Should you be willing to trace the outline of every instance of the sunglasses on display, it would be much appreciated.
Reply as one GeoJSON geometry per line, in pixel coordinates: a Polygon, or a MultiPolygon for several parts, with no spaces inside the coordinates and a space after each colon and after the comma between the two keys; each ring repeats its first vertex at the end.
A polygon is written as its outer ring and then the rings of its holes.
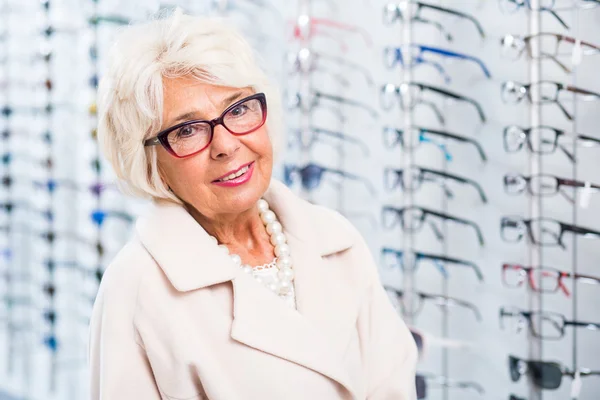
{"type": "Polygon", "coordinates": [[[322,61],[329,62],[352,69],[361,73],[370,87],[374,86],[374,82],[371,74],[368,69],[363,66],[340,57],[334,56],[306,48],[302,48],[296,53],[290,53],[288,56],[288,61],[292,64],[295,71],[306,74],[318,71],[326,73],[334,77],[344,86],[349,86],[350,82],[343,74],[326,69],[322,67],[322,61]]]}
{"type": "Polygon", "coordinates": [[[264,93],[258,93],[242,99],[227,107],[219,117],[211,120],[193,120],[182,122],[160,132],[154,137],[144,141],[144,146],[162,145],[170,154],[178,158],[183,158],[192,156],[207,148],[213,140],[215,126],[221,125],[231,134],[239,136],[254,132],[264,125],[267,117],[267,108],[266,97],[264,93]]]}
{"type": "Polygon", "coordinates": [[[538,33],[533,35],[521,36],[508,34],[501,39],[502,51],[503,55],[509,59],[516,60],[526,53],[530,59],[547,59],[551,60],[555,63],[566,73],[570,73],[573,71],[567,65],[558,59],[562,56],[571,57],[578,53],[584,56],[600,54],[600,47],[587,42],[581,41],[575,38],[559,34],[551,33],[538,33]]]}
{"type": "Polygon", "coordinates": [[[484,277],[479,266],[473,262],[448,256],[434,254],[415,251],[405,253],[404,251],[386,247],[382,247],[381,252],[382,264],[388,268],[399,268],[405,271],[413,271],[417,270],[422,262],[432,262],[434,265],[446,279],[450,276],[446,267],[452,265],[459,267],[465,267],[473,270],[479,281],[483,281],[484,277]],[[406,254],[412,255],[407,267],[405,262],[406,254]]]}
{"type": "Polygon", "coordinates": [[[516,216],[510,216],[501,218],[501,235],[504,241],[511,243],[520,242],[526,234],[531,242],[536,245],[545,246],[558,246],[565,250],[567,249],[563,241],[564,232],[568,232],[588,238],[600,239],[600,232],[586,228],[569,224],[563,223],[557,220],[549,218],[524,219],[516,216]]]}
{"type": "Polygon", "coordinates": [[[389,230],[393,229],[400,221],[400,225],[404,232],[413,233],[419,232],[422,228],[426,220],[429,223],[437,239],[443,242],[444,238],[442,231],[435,223],[435,218],[444,221],[451,221],[455,223],[472,227],[475,231],[480,245],[484,246],[485,242],[480,228],[477,224],[471,221],[444,213],[421,207],[414,206],[408,207],[398,208],[390,206],[384,206],[382,209],[382,219],[384,228],[389,230]]]}
{"type": "Polygon", "coordinates": [[[597,192],[600,188],[600,186],[586,181],[580,181],[569,179],[560,178],[552,175],[540,174],[529,176],[524,176],[520,174],[506,174],[503,179],[505,192],[510,195],[516,195],[524,193],[527,190],[529,194],[536,196],[551,196],[559,193],[571,203],[575,202],[574,197],[565,190],[567,188],[575,190],[580,190],[597,192]]]}
{"type": "Polygon", "coordinates": [[[323,18],[313,17],[303,14],[298,16],[293,29],[294,38],[298,40],[307,41],[316,36],[324,36],[329,37],[337,41],[343,51],[347,51],[347,46],[340,40],[327,32],[327,29],[335,30],[350,33],[357,33],[362,37],[367,46],[372,47],[373,41],[370,35],[362,28],[356,25],[348,24],[334,20],[323,18]],[[320,29],[322,28],[327,28],[324,30],[320,29]]]}
{"type": "Polygon", "coordinates": [[[415,191],[421,188],[423,182],[430,182],[438,184],[444,191],[446,197],[450,199],[454,197],[454,192],[448,187],[447,182],[452,181],[465,185],[469,185],[476,189],[483,203],[487,203],[487,198],[481,186],[476,181],[453,174],[437,170],[416,166],[412,166],[407,174],[405,169],[399,169],[387,168],[384,170],[386,187],[388,191],[392,191],[400,187],[404,190],[409,191],[415,191]]]}
{"type": "Polygon", "coordinates": [[[571,279],[579,283],[600,285],[600,277],[596,277],[587,275],[565,272],[554,268],[544,267],[529,267],[516,264],[503,264],[502,269],[502,276],[504,285],[513,288],[521,287],[526,280],[531,290],[541,293],[554,293],[560,290],[565,296],[570,297],[570,292],[565,283],[565,279],[571,279]]]}
{"type": "Polygon", "coordinates": [[[439,375],[418,372],[416,376],[416,385],[417,399],[427,399],[428,390],[430,385],[438,387],[463,389],[470,390],[480,395],[484,395],[485,391],[483,387],[476,382],[459,381],[439,375]]]}
{"type": "Polygon", "coordinates": [[[384,144],[387,148],[393,148],[398,144],[407,149],[414,150],[422,143],[432,143],[441,149],[444,153],[446,160],[451,161],[453,156],[448,152],[446,143],[440,143],[440,141],[450,140],[473,145],[477,150],[482,161],[487,162],[487,157],[482,147],[479,142],[473,139],[463,136],[445,131],[413,126],[403,130],[385,126],[383,130],[384,144]]]}
{"type": "Polygon", "coordinates": [[[526,360],[510,355],[509,358],[509,370],[512,382],[517,382],[524,375],[528,375],[533,383],[538,387],[542,389],[554,390],[559,388],[562,382],[563,375],[574,378],[576,373],[581,377],[592,376],[600,376],[600,371],[595,371],[585,368],[581,368],[576,371],[572,371],[563,365],[557,362],[539,361],[526,360]]]}
{"type": "Polygon", "coordinates": [[[427,10],[442,14],[442,16],[452,16],[472,22],[475,26],[482,39],[486,36],[482,26],[478,20],[472,16],[457,10],[419,1],[409,0],[411,1],[403,1],[396,3],[388,3],[383,10],[383,23],[390,25],[398,21],[407,22],[405,21],[417,22],[433,26],[441,33],[443,34],[448,41],[452,41],[453,37],[451,33],[447,31],[441,23],[421,16],[422,10],[427,10]]]}
{"type": "Polygon", "coordinates": [[[384,50],[384,63],[389,69],[393,68],[398,64],[406,68],[413,68],[422,65],[430,65],[436,69],[444,79],[446,83],[451,83],[451,78],[441,63],[424,58],[425,54],[437,55],[446,58],[453,59],[457,59],[474,62],[479,66],[487,78],[491,78],[491,75],[487,67],[482,60],[476,57],[440,48],[415,44],[411,44],[400,47],[386,47],[384,50]]]}
{"type": "Polygon", "coordinates": [[[562,130],[547,126],[539,126],[528,128],[524,128],[514,125],[505,127],[503,135],[505,152],[514,153],[520,151],[526,142],[527,148],[530,152],[540,154],[553,154],[558,147],[569,159],[572,163],[576,161],[574,154],[567,149],[564,144],[559,143],[563,141],[572,143],[574,141],[577,146],[588,148],[600,146],[600,139],[586,135],[570,133],[562,130]],[[531,138],[539,138],[535,141],[531,138]]]}
{"type": "Polygon", "coordinates": [[[600,330],[600,324],[591,322],[573,321],[567,320],[564,315],[559,313],[542,311],[527,311],[514,307],[507,308],[503,307],[500,310],[500,327],[504,330],[504,323],[506,318],[510,318],[512,323],[517,322],[513,327],[516,333],[520,333],[527,324],[533,336],[541,339],[552,340],[562,339],[565,335],[565,327],[570,326],[589,329],[590,330],[600,330]]]}
{"type": "Polygon", "coordinates": [[[540,81],[528,84],[525,84],[513,81],[507,81],[502,84],[502,100],[506,103],[516,104],[521,102],[523,98],[527,98],[531,104],[555,104],[559,107],[563,114],[569,121],[573,121],[573,116],[564,106],[559,100],[559,96],[561,92],[567,92],[579,95],[582,101],[600,101],[600,93],[594,92],[557,82],[549,81],[540,81]],[[540,97],[538,101],[533,101],[530,89],[535,88],[539,91],[540,97]]]}
{"type": "Polygon", "coordinates": [[[474,314],[477,321],[481,321],[481,315],[478,308],[472,303],[462,300],[450,297],[439,295],[430,294],[422,292],[411,292],[410,296],[412,300],[409,306],[405,300],[405,292],[389,286],[384,285],[385,290],[398,300],[399,305],[402,312],[405,316],[417,316],[422,311],[425,301],[429,301],[435,304],[439,307],[445,309],[449,307],[465,308],[471,310],[474,314]]]}
{"type": "MultiPolygon", "coordinates": [[[[337,169],[326,167],[312,163],[302,166],[288,164],[284,166],[284,178],[286,185],[291,186],[294,182],[294,177],[299,175],[302,186],[306,189],[310,191],[318,188],[321,184],[324,174],[334,176],[356,181],[363,183],[370,193],[373,195],[375,194],[375,189],[370,181],[366,178],[337,169]]],[[[340,181],[332,181],[339,189],[341,183],[340,181]]]]}
{"type": "Polygon", "coordinates": [[[481,106],[477,101],[462,95],[440,88],[416,82],[405,82],[398,85],[389,83],[385,84],[381,87],[380,98],[382,108],[386,110],[390,110],[396,101],[399,103],[402,110],[413,110],[416,106],[421,104],[429,106],[434,112],[438,120],[441,124],[445,124],[445,119],[438,106],[433,102],[422,98],[425,93],[431,93],[440,96],[445,99],[449,99],[470,104],[476,109],[482,123],[486,122],[486,118],[481,106]]]}
{"type": "MultiPolygon", "coordinates": [[[[532,6],[531,0],[499,0],[499,4],[502,11],[510,14],[515,12],[522,8],[527,8],[532,11],[546,12],[554,17],[564,28],[569,29],[569,27],[562,18],[558,15],[556,11],[561,10],[568,10],[574,7],[562,8],[556,7],[556,0],[542,0],[537,7],[532,6]]],[[[596,0],[579,0],[578,3],[577,8],[592,8],[600,5],[600,1],[596,0]]]]}
{"type": "MultiPolygon", "coordinates": [[[[321,100],[325,100],[340,104],[356,107],[368,112],[372,118],[378,118],[378,113],[375,109],[364,103],[343,97],[326,93],[316,90],[312,90],[310,96],[309,94],[310,99],[304,97],[299,93],[297,93],[288,98],[288,107],[291,109],[297,108],[306,113],[312,112],[316,107],[322,106],[321,100]]],[[[341,110],[333,108],[333,112],[337,113],[340,121],[345,121],[345,117],[341,110]]]]}
{"type": "Polygon", "coordinates": [[[362,151],[365,156],[369,156],[370,152],[368,146],[363,141],[339,131],[335,131],[318,127],[312,126],[305,130],[297,129],[291,131],[293,137],[302,149],[306,150],[312,147],[316,142],[327,143],[327,139],[333,139],[342,141],[351,144],[356,145],[361,148],[362,151]]]}

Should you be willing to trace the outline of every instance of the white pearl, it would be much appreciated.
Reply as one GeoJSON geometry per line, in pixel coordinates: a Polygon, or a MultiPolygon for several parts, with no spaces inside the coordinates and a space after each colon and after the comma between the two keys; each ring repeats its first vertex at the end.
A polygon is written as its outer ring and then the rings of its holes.
{"type": "Polygon", "coordinates": [[[288,244],[284,243],[282,244],[276,245],[274,251],[276,256],[279,257],[290,254],[290,249],[288,244]]]}
{"type": "Polygon", "coordinates": [[[244,272],[248,274],[252,273],[253,272],[253,268],[250,266],[246,264],[242,266],[243,273],[244,272]]]}
{"type": "Polygon", "coordinates": [[[282,231],[282,226],[278,221],[274,221],[274,222],[267,224],[266,228],[267,232],[271,235],[277,233],[281,233],[282,231]]]}
{"type": "Polygon", "coordinates": [[[259,212],[262,212],[260,213],[267,211],[269,208],[267,201],[261,198],[261,199],[258,200],[257,204],[259,212]]]}
{"type": "Polygon", "coordinates": [[[233,262],[236,266],[241,266],[242,262],[241,257],[239,255],[235,254],[231,254],[230,257],[233,262]]]}
{"type": "Polygon", "coordinates": [[[280,280],[280,281],[284,282],[285,281],[292,281],[294,277],[294,271],[290,268],[282,268],[278,271],[277,275],[280,280]]]}
{"type": "Polygon", "coordinates": [[[275,233],[277,234],[273,234],[270,238],[270,241],[273,246],[276,246],[287,243],[286,242],[286,238],[284,234],[282,233],[275,233]]]}
{"type": "Polygon", "coordinates": [[[229,249],[224,245],[218,245],[218,246],[225,254],[229,254],[229,249]]]}
{"type": "Polygon", "coordinates": [[[276,219],[276,217],[273,211],[269,210],[268,210],[261,214],[261,218],[263,222],[265,225],[274,222],[276,219]]]}
{"type": "Polygon", "coordinates": [[[282,281],[281,283],[280,281],[279,290],[280,294],[286,294],[290,292],[292,288],[292,285],[290,281],[282,281]]]}
{"type": "Polygon", "coordinates": [[[279,269],[290,268],[292,267],[292,260],[290,256],[286,255],[285,255],[278,258],[276,263],[279,269]]]}
{"type": "Polygon", "coordinates": [[[269,283],[267,286],[270,290],[276,293],[279,292],[280,288],[280,284],[276,281],[269,283]]]}
{"type": "Polygon", "coordinates": [[[211,241],[212,242],[216,245],[218,245],[218,241],[214,236],[210,235],[209,236],[209,237],[211,241]]]}

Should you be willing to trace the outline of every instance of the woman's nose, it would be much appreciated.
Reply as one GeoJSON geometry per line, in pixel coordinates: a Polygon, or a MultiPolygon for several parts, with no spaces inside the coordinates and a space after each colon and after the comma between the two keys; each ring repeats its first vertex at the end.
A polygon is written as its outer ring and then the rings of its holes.
{"type": "Polygon", "coordinates": [[[211,157],[214,159],[223,159],[228,158],[235,154],[242,144],[238,137],[231,133],[221,125],[217,125],[214,129],[213,138],[210,147],[211,157]]]}

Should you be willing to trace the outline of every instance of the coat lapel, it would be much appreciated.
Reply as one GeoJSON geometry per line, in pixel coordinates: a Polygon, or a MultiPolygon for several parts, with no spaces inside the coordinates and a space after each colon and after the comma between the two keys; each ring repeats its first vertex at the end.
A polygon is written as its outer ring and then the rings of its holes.
{"type": "Polygon", "coordinates": [[[283,225],[291,250],[294,266],[297,310],[293,310],[261,284],[242,272],[210,242],[206,233],[181,206],[171,205],[156,209],[153,217],[138,222],[137,229],[141,239],[177,290],[184,292],[228,281],[233,283],[233,320],[230,336],[237,342],[311,369],[339,383],[355,398],[359,392],[358,383],[351,380],[344,362],[344,351],[355,325],[359,307],[359,297],[344,283],[345,271],[332,269],[341,265],[326,262],[323,258],[352,247],[354,239],[351,229],[346,221],[318,206],[314,206],[296,196],[280,182],[273,181],[265,197],[283,225]]]}

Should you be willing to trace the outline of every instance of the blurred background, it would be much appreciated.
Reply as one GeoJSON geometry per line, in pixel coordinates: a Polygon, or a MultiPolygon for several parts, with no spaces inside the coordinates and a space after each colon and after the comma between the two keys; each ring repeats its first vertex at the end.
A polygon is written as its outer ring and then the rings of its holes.
{"type": "Polygon", "coordinates": [[[420,398],[449,400],[600,399],[600,314],[596,307],[600,298],[600,200],[597,194],[600,183],[600,0],[383,1],[379,0],[171,0],[0,0],[0,308],[0,400],[78,400],[88,398],[87,340],[90,312],[104,268],[129,237],[136,217],[148,204],[119,193],[114,175],[97,148],[95,94],[113,37],[122,27],[180,7],[190,14],[226,17],[253,44],[267,73],[280,85],[285,105],[286,147],[274,174],[307,200],[334,208],[348,217],[367,238],[391,300],[410,326],[421,350],[417,381],[420,398]]]}

